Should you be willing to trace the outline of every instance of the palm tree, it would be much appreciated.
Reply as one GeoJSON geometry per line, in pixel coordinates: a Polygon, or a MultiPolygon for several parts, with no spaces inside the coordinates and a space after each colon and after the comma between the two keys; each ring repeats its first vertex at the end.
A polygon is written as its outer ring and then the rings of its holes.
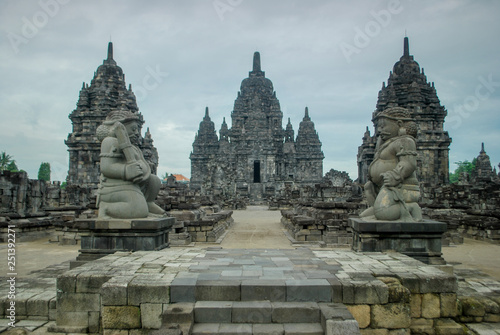
{"type": "Polygon", "coordinates": [[[0,171],[2,171],[8,169],[8,167],[12,160],[12,156],[8,155],[4,150],[0,155],[0,171]]]}

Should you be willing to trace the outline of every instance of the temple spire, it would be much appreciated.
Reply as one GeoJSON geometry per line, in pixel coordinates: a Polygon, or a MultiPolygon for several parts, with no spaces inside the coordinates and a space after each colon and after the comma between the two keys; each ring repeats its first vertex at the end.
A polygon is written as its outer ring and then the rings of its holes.
{"type": "Polygon", "coordinates": [[[484,144],[484,143],[483,141],[481,145],[481,149],[480,153],[485,153],[484,144]]]}
{"type": "Polygon", "coordinates": [[[305,107],[305,113],[304,120],[310,120],[308,109],[308,107],[305,107]]]}
{"type": "Polygon", "coordinates": [[[204,120],[210,120],[209,114],[209,110],[208,105],[205,110],[205,113],[204,120]]]}
{"type": "Polygon", "coordinates": [[[407,56],[411,55],[409,53],[409,41],[408,37],[405,37],[404,40],[404,52],[403,56],[409,57],[407,56]]]}
{"type": "Polygon", "coordinates": [[[108,45],[107,60],[113,60],[113,46],[112,42],[109,42],[108,45]]]}
{"type": "Polygon", "coordinates": [[[261,72],[261,67],[260,54],[259,52],[255,52],[254,54],[253,61],[253,72],[261,72]]]}

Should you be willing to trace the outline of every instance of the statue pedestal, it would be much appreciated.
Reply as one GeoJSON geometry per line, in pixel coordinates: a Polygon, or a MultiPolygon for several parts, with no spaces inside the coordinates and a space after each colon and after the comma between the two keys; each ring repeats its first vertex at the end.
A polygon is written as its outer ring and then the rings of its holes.
{"type": "Polygon", "coordinates": [[[441,239],[443,234],[447,229],[446,223],[429,220],[424,220],[420,222],[375,221],[364,221],[359,218],[350,218],[349,224],[353,231],[353,241],[352,250],[360,252],[382,252],[392,250],[414,258],[427,264],[438,265],[447,264],[442,257],[441,247],[442,245],[441,239]]]}
{"type": "Polygon", "coordinates": [[[151,251],[160,250],[168,247],[168,234],[176,219],[170,216],[165,218],[146,219],[95,219],[77,220],[79,226],[83,230],[81,233],[81,250],[76,262],[71,263],[72,268],[87,262],[100,258],[118,251],[151,251]]]}

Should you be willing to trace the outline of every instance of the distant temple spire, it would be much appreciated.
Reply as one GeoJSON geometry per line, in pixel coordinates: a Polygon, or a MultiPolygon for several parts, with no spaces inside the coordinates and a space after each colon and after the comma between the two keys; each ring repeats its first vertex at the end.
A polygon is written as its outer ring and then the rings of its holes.
{"type": "Polygon", "coordinates": [[[308,109],[308,107],[305,107],[305,115],[303,120],[310,120],[308,109]]]}
{"type": "Polygon", "coordinates": [[[481,145],[481,149],[480,153],[485,153],[484,144],[484,143],[483,141],[481,145]]]}
{"type": "Polygon", "coordinates": [[[209,114],[209,110],[208,105],[205,110],[205,117],[203,118],[207,119],[210,119],[209,114]]]}
{"type": "Polygon", "coordinates": [[[107,60],[113,60],[113,46],[112,42],[109,42],[108,45],[107,60]]]}
{"type": "Polygon", "coordinates": [[[260,54],[259,52],[255,52],[253,58],[253,72],[261,72],[261,67],[260,54]]]}
{"type": "Polygon", "coordinates": [[[408,37],[405,37],[404,40],[404,52],[403,56],[409,57],[407,56],[411,55],[409,53],[409,41],[408,37]]]}

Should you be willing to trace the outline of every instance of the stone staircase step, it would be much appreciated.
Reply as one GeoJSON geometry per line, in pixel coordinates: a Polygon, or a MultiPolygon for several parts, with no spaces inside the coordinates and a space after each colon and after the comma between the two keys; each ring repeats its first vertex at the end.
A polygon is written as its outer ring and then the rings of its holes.
{"type": "Polygon", "coordinates": [[[257,324],[245,323],[198,323],[195,324],[191,333],[192,335],[213,334],[222,334],[227,335],[231,334],[238,335],[255,334],[266,335],[270,334],[277,335],[283,334],[284,335],[323,335],[325,334],[320,323],[287,323],[283,324],[273,323],[261,323],[257,324]]]}
{"type": "Polygon", "coordinates": [[[321,320],[320,308],[318,304],[314,302],[280,302],[258,301],[199,301],[194,304],[194,319],[195,323],[250,323],[254,324],[261,323],[319,323],[321,320]]]}

